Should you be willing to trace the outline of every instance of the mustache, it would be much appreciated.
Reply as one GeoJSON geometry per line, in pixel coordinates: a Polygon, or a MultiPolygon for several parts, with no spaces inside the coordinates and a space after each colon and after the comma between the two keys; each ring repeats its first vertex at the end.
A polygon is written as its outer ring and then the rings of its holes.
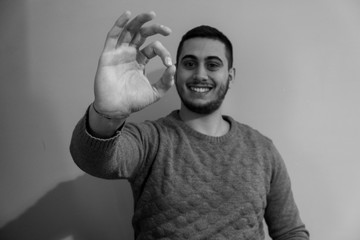
{"type": "Polygon", "coordinates": [[[193,86],[202,87],[213,87],[216,85],[211,81],[207,80],[203,80],[193,79],[195,80],[191,80],[186,83],[187,86],[190,86],[195,87],[193,86]]]}

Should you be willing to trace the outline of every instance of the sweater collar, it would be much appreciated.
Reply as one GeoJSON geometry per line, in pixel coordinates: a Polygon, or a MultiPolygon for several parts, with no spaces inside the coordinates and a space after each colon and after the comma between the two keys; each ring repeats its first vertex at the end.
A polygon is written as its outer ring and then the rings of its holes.
{"type": "Polygon", "coordinates": [[[175,110],[169,114],[169,116],[172,120],[177,122],[177,123],[185,132],[191,136],[193,136],[201,140],[218,143],[223,143],[223,142],[228,140],[229,139],[234,135],[235,131],[235,127],[236,123],[233,118],[227,115],[223,115],[223,119],[227,121],[230,125],[229,130],[226,134],[218,137],[206,135],[195,130],[190,127],[182,121],[179,114],[179,110],[175,110]]]}

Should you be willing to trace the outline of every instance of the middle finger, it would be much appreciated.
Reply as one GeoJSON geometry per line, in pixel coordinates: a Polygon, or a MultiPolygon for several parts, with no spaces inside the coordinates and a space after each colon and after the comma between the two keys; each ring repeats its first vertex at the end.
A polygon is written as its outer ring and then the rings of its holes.
{"type": "Polygon", "coordinates": [[[138,15],[125,26],[119,37],[116,45],[118,46],[123,43],[130,43],[133,39],[134,37],[138,35],[141,28],[145,23],[155,18],[155,14],[154,12],[150,12],[148,13],[143,13],[138,15]]]}
{"type": "Polygon", "coordinates": [[[145,42],[146,38],[156,34],[160,34],[164,36],[168,36],[171,32],[171,29],[163,25],[156,24],[154,25],[143,27],[140,29],[138,34],[133,37],[130,44],[134,45],[138,47],[142,45],[145,42]]]}
{"type": "Polygon", "coordinates": [[[143,25],[147,22],[150,21],[155,18],[156,15],[155,12],[152,11],[148,13],[143,13],[138,15],[132,20],[127,24],[126,29],[129,32],[134,34],[138,32],[142,26],[143,25]]]}

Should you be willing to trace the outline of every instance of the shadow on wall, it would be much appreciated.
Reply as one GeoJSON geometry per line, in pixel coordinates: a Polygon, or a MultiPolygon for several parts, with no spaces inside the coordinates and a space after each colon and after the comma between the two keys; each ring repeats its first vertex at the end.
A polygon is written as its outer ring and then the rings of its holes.
{"type": "MultiPolygon", "coordinates": [[[[125,180],[105,180],[96,178],[86,174],[76,179],[58,184],[56,187],[41,198],[31,207],[16,219],[6,224],[0,231],[0,240],[21,240],[26,239],[33,240],[61,240],[65,239],[78,240],[103,240],[134,239],[131,223],[133,211],[133,202],[130,184],[125,180]]],[[[157,103],[132,116],[128,121],[141,121],[145,119],[156,119],[165,115],[176,108],[177,102],[177,97],[174,88],[166,96],[157,103]]],[[[155,81],[160,78],[163,70],[156,70],[148,74],[149,79],[153,79],[155,81]]]]}
{"type": "Polygon", "coordinates": [[[86,174],[71,181],[61,183],[43,197],[33,206],[15,220],[4,226],[0,231],[0,239],[5,240],[19,240],[26,239],[49,240],[59,240],[71,236],[74,240],[123,239],[133,239],[133,234],[131,226],[132,206],[132,196],[129,184],[125,181],[111,181],[99,179],[86,174]]]}

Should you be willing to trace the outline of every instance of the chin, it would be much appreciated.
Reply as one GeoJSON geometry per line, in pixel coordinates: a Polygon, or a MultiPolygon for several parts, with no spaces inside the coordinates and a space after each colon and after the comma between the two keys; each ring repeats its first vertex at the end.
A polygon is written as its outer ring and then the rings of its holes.
{"type": "Polygon", "coordinates": [[[196,104],[192,102],[182,101],[183,105],[189,110],[195,113],[204,115],[206,114],[210,114],[218,110],[221,106],[223,101],[221,100],[223,99],[214,101],[204,104],[196,104]]]}

